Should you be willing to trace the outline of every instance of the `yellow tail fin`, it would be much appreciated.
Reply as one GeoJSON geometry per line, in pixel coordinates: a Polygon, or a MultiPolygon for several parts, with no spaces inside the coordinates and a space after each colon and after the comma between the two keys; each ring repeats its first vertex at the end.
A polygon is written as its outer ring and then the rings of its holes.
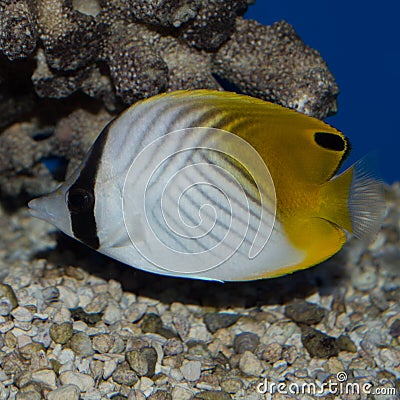
{"type": "Polygon", "coordinates": [[[325,218],[344,229],[353,234],[361,240],[368,242],[373,238],[381,226],[385,215],[386,208],[383,184],[381,180],[375,177],[366,158],[363,158],[356,163],[341,174],[335,177],[325,184],[322,189],[322,196],[321,217],[325,218]]]}

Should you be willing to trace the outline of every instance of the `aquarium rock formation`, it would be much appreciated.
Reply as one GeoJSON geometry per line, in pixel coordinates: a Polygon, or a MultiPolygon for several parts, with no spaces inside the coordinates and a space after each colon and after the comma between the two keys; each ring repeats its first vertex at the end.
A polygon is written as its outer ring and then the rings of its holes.
{"type": "Polygon", "coordinates": [[[99,0],[0,0],[0,165],[0,192],[4,196],[35,196],[57,184],[52,173],[43,165],[42,160],[58,158],[66,165],[75,166],[106,122],[122,110],[136,101],[165,91],[206,88],[219,90],[228,89],[272,101],[322,119],[336,111],[337,84],[320,54],[303,43],[290,24],[282,20],[268,27],[242,17],[252,0],[174,0],[170,1],[150,0],[107,1],[99,0]]]}

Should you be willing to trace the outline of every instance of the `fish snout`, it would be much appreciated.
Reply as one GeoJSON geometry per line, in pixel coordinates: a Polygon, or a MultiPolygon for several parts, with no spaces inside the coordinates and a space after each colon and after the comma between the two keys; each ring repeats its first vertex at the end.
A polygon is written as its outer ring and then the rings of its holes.
{"type": "Polygon", "coordinates": [[[61,190],[57,190],[45,196],[33,199],[28,204],[29,210],[32,216],[39,218],[52,223],[57,226],[60,220],[65,219],[66,215],[66,205],[64,200],[64,196],[61,190]]]}
{"type": "Polygon", "coordinates": [[[28,204],[29,211],[31,215],[32,216],[38,218],[44,218],[41,216],[43,213],[43,208],[41,205],[40,197],[29,201],[28,204]]]}

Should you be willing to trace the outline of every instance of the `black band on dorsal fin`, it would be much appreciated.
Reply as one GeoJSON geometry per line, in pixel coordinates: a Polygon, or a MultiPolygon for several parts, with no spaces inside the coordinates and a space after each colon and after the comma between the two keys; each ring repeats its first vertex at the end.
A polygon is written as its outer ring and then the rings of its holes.
{"type": "Polygon", "coordinates": [[[72,231],[75,237],[82,242],[92,248],[97,249],[100,247],[100,243],[97,230],[96,218],[94,213],[96,200],[95,191],[96,178],[101,161],[105,145],[107,141],[109,130],[113,121],[110,121],[104,128],[93,144],[82,166],[81,170],[77,179],[71,186],[69,190],[82,190],[92,195],[93,200],[89,208],[87,208],[79,212],[70,212],[71,223],[72,231]]]}

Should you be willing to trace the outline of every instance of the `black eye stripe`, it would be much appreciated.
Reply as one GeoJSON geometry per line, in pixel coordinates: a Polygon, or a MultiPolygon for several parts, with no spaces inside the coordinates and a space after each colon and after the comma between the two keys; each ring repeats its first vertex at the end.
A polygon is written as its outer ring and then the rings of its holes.
{"type": "MultiPolygon", "coordinates": [[[[74,211],[74,204],[68,202],[68,197],[67,200],[70,213],[72,231],[75,237],[87,245],[95,249],[100,248],[100,243],[97,231],[97,227],[95,215],[95,187],[97,174],[103,152],[108,137],[108,133],[112,122],[112,120],[103,130],[94,143],[86,160],[82,167],[79,177],[70,188],[69,193],[84,194],[85,199],[81,199],[86,204],[81,209],[74,211]],[[70,207],[72,205],[72,211],[70,207]]],[[[75,204],[78,209],[80,200],[76,197],[77,204],[75,204]]]]}
{"type": "Polygon", "coordinates": [[[316,132],[314,135],[314,139],[317,144],[322,147],[329,150],[338,151],[344,151],[346,148],[346,143],[345,139],[338,135],[333,133],[323,132],[316,132]]]}

